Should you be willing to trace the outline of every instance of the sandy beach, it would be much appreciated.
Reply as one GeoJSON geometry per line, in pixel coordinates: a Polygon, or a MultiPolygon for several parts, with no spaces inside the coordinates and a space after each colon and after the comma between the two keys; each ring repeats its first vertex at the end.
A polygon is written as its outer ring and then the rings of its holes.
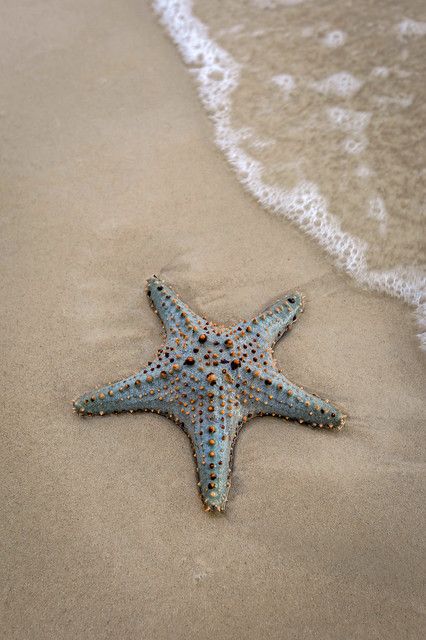
{"type": "Polygon", "coordinates": [[[397,300],[360,289],[337,269],[315,244],[285,220],[264,212],[240,186],[213,142],[213,127],[199,102],[192,79],[146,1],[7,1],[2,7],[2,96],[0,107],[2,140],[1,351],[3,381],[2,444],[0,455],[0,571],[2,586],[0,637],[9,640],[104,640],[230,638],[234,639],[417,640],[424,632],[424,503],[423,446],[425,369],[412,310],[397,300]],[[349,417],[343,432],[329,433],[271,418],[253,420],[239,436],[229,506],[223,516],[204,513],[198,494],[188,438],[171,422],[149,413],[80,420],[70,402],[86,389],[129,375],[153,357],[161,341],[161,327],[144,294],[145,280],[154,273],[171,283],[194,310],[218,322],[231,323],[258,311],[288,289],[305,292],[305,314],[275,350],[278,363],[289,378],[346,408],[349,417]]]}

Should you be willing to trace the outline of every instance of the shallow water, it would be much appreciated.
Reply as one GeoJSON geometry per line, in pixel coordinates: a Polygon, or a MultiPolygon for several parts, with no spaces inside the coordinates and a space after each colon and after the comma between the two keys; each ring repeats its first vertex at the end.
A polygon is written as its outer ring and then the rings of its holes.
{"type": "Polygon", "coordinates": [[[155,0],[154,5],[197,80],[200,95],[216,124],[216,141],[234,167],[240,180],[262,205],[294,221],[336,258],[336,263],[363,284],[396,295],[419,307],[419,323],[425,322],[424,306],[426,286],[424,219],[426,211],[426,152],[424,131],[426,122],[426,12],[424,3],[417,0],[340,2],[304,0],[233,0],[232,4],[209,0],[155,0]]]}

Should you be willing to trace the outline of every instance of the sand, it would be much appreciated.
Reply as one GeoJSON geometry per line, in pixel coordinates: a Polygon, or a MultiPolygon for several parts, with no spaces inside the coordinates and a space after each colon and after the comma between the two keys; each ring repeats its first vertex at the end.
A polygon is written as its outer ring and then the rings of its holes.
{"type": "Polygon", "coordinates": [[[2,66],[2,162],[1,307],[3,395],[0,465],[2,594],[0,636],[8,640],[242,638],[396,639],[421,637],[423,556],[422,475],[424,360],[417,343],[412,312],[398,301],[363,291],[336,271],[328,257],[288,223],[264,212],[242,189],[212,142],[212,127],[199,104],[191,78],[144,1],[49,2],[16,0],[3,3],[2,66]],[[196,310],[217,321],[231,322],[257,311],[284,291],[297,287],[306,293],[306,312],[276,349],[277,359],[289,378],[344,406],[351,417],[342,433],[327,433],[271,418],[252,421],[241,435],[236,454],[234,481],[227,514],[215,518],[201,509],[188,439],[174,424],[160,417],[142,413],[81,421],[71,410],[70,400],[88,388],[129,374],[155,354],[162,332],[143,292],[145,279],[153,273],[164,276],[196,310]]]}

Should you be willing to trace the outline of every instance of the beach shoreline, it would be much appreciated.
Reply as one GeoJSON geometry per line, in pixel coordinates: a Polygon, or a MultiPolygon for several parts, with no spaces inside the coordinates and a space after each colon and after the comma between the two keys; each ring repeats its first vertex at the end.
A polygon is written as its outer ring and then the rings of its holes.
{"type": "Polygon", "coordinates": [[[272,2],[236,0],[226,8],[201,0],[155,0],[152,4],[162,24],[177,47],[196,83],[199,97],[214,123],[214,139],[240,182],[264,209],[290,220],[332,256],[336,265],[364,286],[402,299],[416,308],[421,348],[425,347],[426,247],[422,231],[423,211],[424,155],[414,132],[424,124],[424,97],[419,91],[418,78],[423,76],[425,21],[404,18],[408,10],[411,16],[422,16],[421,3],[377,3],[374,8],[368,3],[349,4],[343,17],[332,2],[316,6],[302,2],[272,2]],[[332,24],[344,25],[346,30],[331,30],[332,24]],[[390,66],[377,66],[378,59],[390,66]]]}
{"type": "Polygon", "coordinates": [[[7,2],[2,75],[9,92],[2,111],[4,193],[2,200],[2,348],[4,399],[0,480],[2,554],[0,568],[5,587],[1,613],[4,640],[110,638],[189,639],[202,637],[326,639],[421,638],[424,621],[422,595],[424,357],[418,347],[414,314],[401,301],[366,291],[334,267],[331,258],[290,223],[262,210],[240,185],[213,142],[213,127],[198,101],[195,85],[147,2],[128,0],[120,6],[106,1],[50,3],[7,2]],[[329,433],[271,418],[252,421],[239,437],[227,512],[218,518],[204,512],[194,482],[194,464],[187,438],[173,423],[153,414],[127,414],[80,421],[70,402],[87,389],[129,375],[151,359],[162,342],[162,329],[145,296],[145,280],[154,273],[167,280],[196,312],[225,325],[256,313],[285,292],[295,288],[305,294],[305,313],[275,349],[276,360],[289,379],[344,407],[350,418],[341,433],[329,433]]]}

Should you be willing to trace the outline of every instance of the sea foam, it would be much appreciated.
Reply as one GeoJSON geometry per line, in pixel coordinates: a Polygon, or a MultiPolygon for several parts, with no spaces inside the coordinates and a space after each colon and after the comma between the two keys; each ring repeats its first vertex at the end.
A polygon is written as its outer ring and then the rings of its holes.
{"type": "Polygon", "coordinates": [[[312,88],[321,93],[334,95],[342,98],[351,97],[356,93],[357,93],[362,86],[362,82],[351,74],[345,71],[341,71],[331,75],[321,80],[311,84],[312,88]]]}
{"type": "MultiPolygon", "coordinates": [[[[338,217],[330,213],[326,199],[322,194],[319,186],[309,179],[303,180],[291,190],[267,183],[263,178],[264,169],[261,162],[249,154],[243,144],[248,132],[236,129],[231,124],[231,97],[240,82],[241,66],[228,51],[223,48],[210,36],[207,26],[193,14],[191,0],[154,0],[153,6],[197,81],[199,95],[215,125],[215,142],[225,155],[243,185],[263,207],[294,222],[306,233],[313,238],[334,258],[337,265],[364,286],[396,296],[417,307],[418,323],[423,332],[419,338],[426,349],[426,278],[419,268],[405,265],[383,270],[369,268],[367,260],[368,242],[344,230],[338,217]]],[[[347,153],[357,153],[357,146],[367,142],[361,137],[370,117],[369,113],[351,112],[341,106],[327,113],[331,123],[357,136],[346,139],[347,153]]],[[[342,99],[352,96],[362,88],[363,82],[348,72],[343,71],[311,83],[312,90],[333,95],[342,99]]],[[[382,234],[386,234],[387,214],[383,200],[378,196],[371,201],[367,215],[377,221],[382,234]]],[[[291,75],[283,74],[271,79],[286,93],[292,90],[294,80],[291,75]]],[[[399,33],[404,36],[422,32],[422,28],[406,22],[399,26],[399,33]]],[[[367,166],[360,164],[356,172],[365,179],[374,174],[367,166]]],[[[293,5],[297,2],[259,1],[264,6],[293,5]]],[[[378,72],[377,67],[373,74],[380,77],[385,75],[382,71],[378,72]]]]}
{"type": "Polygon", "coordinates": [[[338,30],[334,30],[326,33],[326,34],[322,40],[322,44],[327,47],[331,48],[335,48],[343,46],[346,41],[347,35],[344,31],[338,30]]]}
{"type": "Polygon", "coordinates": [[[412,19],[406,18],[397,24],[396,29],[398,33],[401,38],[413,37],[426,36],[426,21],[416,21],[412,19]]]}

